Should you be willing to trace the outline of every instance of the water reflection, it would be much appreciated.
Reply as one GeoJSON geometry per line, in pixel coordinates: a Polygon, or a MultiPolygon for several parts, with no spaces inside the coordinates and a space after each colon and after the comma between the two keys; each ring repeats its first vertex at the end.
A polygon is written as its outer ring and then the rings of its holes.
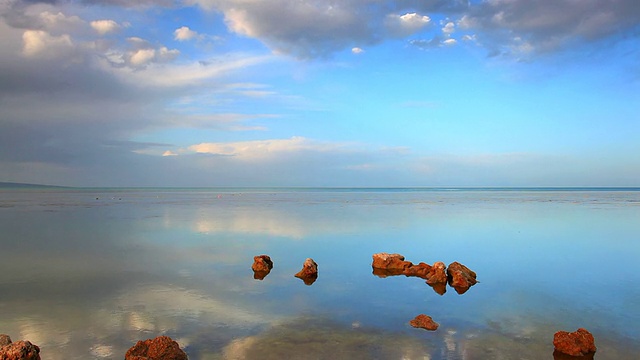
{"type": "Polygon", "coordinates": [[[305,352],[321,358],[426,358],[431,359],[552,358],[552,334],[559,329],[587,327],[596,337],[598,359],[636,359],[640,334],[639,273],[640,193],[626,194],[469,193],[461,194],[251,194],[218,198],[213,194],[131,192],[114,196],[80,191],[72,193],[0,195],[0,228],[4,230],[0,263],[12,271],[0,271],[0,329],[16,339],[28,339],[42,348],[43,359],[119,358],[138,340],[166,334],[178,341],[193,359],[245,358],[305,358],[305,352]],[[446,286],[429,288],[415,279],[375,273],[371,276],[371,254],[388,250],[427,260],[462,261],[479,273],[483,283],[462,296],[445,294],[446,286]],[[322,279],[306,287],[292,276],[309,255],[322,265],[322,279]],[[258,282],[247,267],[253,256],[262,253],[272,254],[278,265],[258,282]],[[442,325],[433,334],[411,328],[407,320],[424,311],[442,325]],[[611,263],[623,277],[616,277],[592,264],[611,263]],[[558,283],[558,274],[570,274],[558,283]]]}
{"type": "Polygon", "coordinates": [[[407,359],[428,358],[431,351],[427,345],[418,338],[405,336],[372,329],[355,328],[323,318],[309,317],[302,317],[284,323],[278,324],[259,334],[234,340],[223,349],[223,359],[246,360],[261,359],[265,360],[298,359],[322,359],[333,360],[337,358],[348,359],[407,359]]]}

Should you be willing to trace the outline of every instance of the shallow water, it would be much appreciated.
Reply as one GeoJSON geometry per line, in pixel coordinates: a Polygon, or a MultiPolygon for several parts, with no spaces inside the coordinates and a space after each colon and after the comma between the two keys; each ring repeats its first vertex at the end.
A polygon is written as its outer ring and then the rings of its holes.
{"type": "Polygon", "coordinates": [[[573,331],[582,326],[595,334],[598,359],[637,359],[640,342],[640,191],[465,189],[84,189],[28,190],[0,190],[0,270],[0,333],[10,334],[13,340],[26,339],[40,346],[42,359],[120,359],[135,341],[166,334],[178,341],[192,359],[553,359],[552,334],[559,330],[573,331]],[[371,255],[380,252],[401,253],[411,262],[462,262],[478,274],[479,283],[460,296],[452,287],[440,296],[421,279],[401,276],[382,278],[372,275],[371,255]],[[275,267],[263,281],[255,280],[251,268],[254,255],[269,254],[275,267]],[[310,287],[294,276],[308,256],[319,264],[319,278],[310,287]],[[441,325],[435,332],[412,328],[407,322],[423,312],[441,325]]]}

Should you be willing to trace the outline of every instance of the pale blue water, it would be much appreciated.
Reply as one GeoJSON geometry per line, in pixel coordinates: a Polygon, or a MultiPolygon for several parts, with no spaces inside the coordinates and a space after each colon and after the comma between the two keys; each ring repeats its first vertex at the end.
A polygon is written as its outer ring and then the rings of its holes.
{"type": "Polygon", "coordinates": [[[40,345],[43,359],[120,359],[135,341],[165,334],[177,340],[193,359],[553,359],[553,332],[585,327],[596,336],[597,359],[636,359],[640,348],[640,195],[639,189],[297,189],[110,189],[0,190],[0,332],[40,345]],[[450,287],[442,297],[418,278],[397,277],[381,278],[372,275],[371,255],[378,252],[400,253],[412,262],[459,261],[476,272],[480,283],[461,296],[450,287]],[[319,279],[309,287],[293,276],[308,256],[319,264],[319,279]],[[254,255],[270,254],[275,269],[262,281],[254,280],[251,266],[254,255]],[[424,312],[441,325],[435,333],[409,327],[408,321],[424,312]]]}

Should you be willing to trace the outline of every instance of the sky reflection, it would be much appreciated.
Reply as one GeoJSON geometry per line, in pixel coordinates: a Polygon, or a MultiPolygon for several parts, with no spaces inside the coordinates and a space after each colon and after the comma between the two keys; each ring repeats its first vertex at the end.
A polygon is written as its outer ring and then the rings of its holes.
{"type": "Polygon", "coordinates": [[[633,359],[639,350],[636,340],[640,335],[640,293],[637,289],[640,223],[639,193],[494,193],[490,192],[393,194],[387,193],[259,193],[217,197],[215,193],[161,193],[139,191],[97,195],[90,191],[0,194],[0,214],[4,251],[0,253],[0,262],[7,271],[0,272],[0,329],[15,339],[27,339],[40,346],[46,359],[96,359],[120,357],[135,341],[164,334],[174,337],[193,359],[255,358],[267,348],[273,358],[291,358],[310,350],[320,358],[334,354],[333,358],[421,358],[439,359],[552,358],[554,331],[585,327],[595,335],[598,359],[633,359]],[[382,278],[372,275],[371,254],[396,251],[415,263],[461,262],[477,273],[480,282],[462,296],[451,289],[440,296],[423,279],[400,276],[382,278]],[[310,287],[293,276],[308,256],[318,263],[319,277],[310,287]],[[262,281],[255,280],[251,266],[254,255],[269,254],[275,266],[262,281]],[[422,312],[431,316],[441,327],[433,333],[411,328],[407,322],[422,312]]]}

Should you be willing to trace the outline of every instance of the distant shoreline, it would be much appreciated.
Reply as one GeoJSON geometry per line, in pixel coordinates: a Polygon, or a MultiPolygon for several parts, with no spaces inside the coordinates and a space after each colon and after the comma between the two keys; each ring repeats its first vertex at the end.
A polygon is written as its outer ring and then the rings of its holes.
{"type": "Polygon", "coordinates": [[[218,186],[205,187],[201,186],[186,187],[166,186],[134,186],[130,187],[122,186],[109,187],[97,186],[80,187],[10,182],[0,182],[0,189],[46,189],[79,190],[133,191],[137,190],[150,191],[156,190],[163,191],[206,191],[237,192],[259,192],[263,191],[286,192],[408,192],[477,191],[536,191],[640,191],[640,187],[636,186],[515,186],[511,187],[507,186],[400,186],[378,187],[356,186],[352,187],[340,186],[218,186]]]}
{"type": "Polygon", "coordinates": [[[20,189],[39,188],[54,188],[63,189],[68,188],[70,187],[60,186],[51,185],[35,184],[24,183],[6,182],[0,182],[0,188],[16,188],[20,189]]]}

